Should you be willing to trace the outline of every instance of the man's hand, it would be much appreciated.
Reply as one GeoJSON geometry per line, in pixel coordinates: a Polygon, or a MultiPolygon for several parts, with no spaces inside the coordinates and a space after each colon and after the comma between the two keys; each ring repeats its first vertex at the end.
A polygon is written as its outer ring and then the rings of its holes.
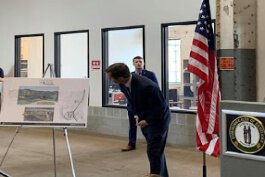
{"type": "Polygon", "coordinates": [[[144,120],[138,121],[140,120],[138,116],[139,115],[134,115],[134,117],[136,120],[136,126],[140,126],[142,128],[148,125],[148,123],[144,120]]]}
{"type": "Polygon", "coordinates": [[[139,123],[137,119],[137,125],[141,127],[142,128],[146,127],[148,124],[146,121],[147,120],[141,120],[139,123]]]}
{"type": "Polygon", "coordinates": [[[0,82],[3,82],[4,79],[0,77],[0,82]]]}

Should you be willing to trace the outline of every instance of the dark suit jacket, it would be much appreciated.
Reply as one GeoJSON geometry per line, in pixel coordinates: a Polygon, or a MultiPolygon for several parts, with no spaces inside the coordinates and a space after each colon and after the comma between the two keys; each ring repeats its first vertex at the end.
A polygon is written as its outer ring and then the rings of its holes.
{"type": "MultiPolygon", "coordinates": [[[[142,76],[146,77],[154,82],[158,85],[158,82],[156,77],[154,73],[150,71],[144,69],[144,71],[143,69],[141,73],[142,75],[142,76]]],[[[136,72],[131,72],[134,73],[136,72]]]]}
{"type": "MultiPolygon", "coordinates": [[[[158,82],[156,77],[154,73],[150,71],[144,69],[143,71],[142,69],[141,76],[142,76],[147,78],[154,82],[158,85],[158,82]]],[[[127,109],[130,113],[132,110],[132,106],[131,102],[127,99],[127,109]]],[[[131,72],[134,74],[135,74],[135,72],[131,72]]]]}
{"type": "Polygon", "coordinates": [[[0,77],[3,78],[4,78],[4,70],[3,72],[2,68],[0,68],[0,77]]]}
{"type": "Polygon", "coordinates": [[[120,84],[121,91],[125,94],[125,95],[132,106],[132,110],[134,115],[138,115],[141,121],[142,120],[146,120],[148,124],[154,124],[158,125],[164,122],[165,119],[169,119],[169,109],[166,100],[165,100],[161,91],[158,85],[149,79],[146,78],[132,73],[131,88],[131,92],[129,93],[125,86],[126,85],[120,84]]]}

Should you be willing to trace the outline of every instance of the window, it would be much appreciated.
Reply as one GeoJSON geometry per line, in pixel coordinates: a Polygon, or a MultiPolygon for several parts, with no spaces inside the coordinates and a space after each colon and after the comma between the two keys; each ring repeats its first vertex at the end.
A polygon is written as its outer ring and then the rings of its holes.
{"type": "Polygon", "coordinates": [[[57,77],[66,78],[87,78],[89,77],[88,73],[89,69],[89,62],[88,43],[88,37],[89,33],[88,30],[83,30],[81,31],[59,32],[55,32],[55,72],[57,77]]]}
{"type": "Polygon", "coordinates": [[[162,32],[163,42],[162,46],[163,60],[163,71],[164,75],[163,80],[163,86],[162,84],[163,91],[166,96],[169,103],[170,109],[174,111],[183,111],[196,112],[197,99],[196,95],[197,91],[197,78],[186,70],[189,58],[189,55],[194,34],[196,22],[187,22],[189,23],[163,24],[162,25],[162,32]]]}
{"type": "MultiPolygon", "coordinates": [[[[189,22],[169,24],[162,24],[162,72],[163,74],[162,89],[169,103],[170,109],[174,111],[195,112],[197,111],[197,96],[198,82],[198,78],[186,70],[189,60],[189,56],[192,42],[197,21],[189,22]]],[[[212,25],[214,26],[214,22],[212,25]]]]}
{"type": "Polygon", "coordinates": [[[42,78],[43,76],[44,64],[44,34],[34,34],[30,35],[19,35],[15,36],[15,77],[21,77],[38,78],[42,78]]]}
{"type": "Polygon", "coordinates": [[[181,72],[181,63],[180,46],[180,42],[182,42],[178,39],[169,39],[168,42],[168,61],[169,65],[168,70],[169,82],[172,83],[179,83],[182,81],[181,72]]]}
{"type": "Polygon", "coordinates": [[[132,61],[135,56],[142,56],[144,59],[144,26],[134,26],[132,27],[110,28],[106,29],[102,29],[102,45],[103,67],[103,106],[126,106],[126,100],[125,96],[121,93],[118,85],[112,82],[107,79],[104,70],[110,65],[114,63],[121,62],[127,64],[131,72],[135,70],[132,61]]]}

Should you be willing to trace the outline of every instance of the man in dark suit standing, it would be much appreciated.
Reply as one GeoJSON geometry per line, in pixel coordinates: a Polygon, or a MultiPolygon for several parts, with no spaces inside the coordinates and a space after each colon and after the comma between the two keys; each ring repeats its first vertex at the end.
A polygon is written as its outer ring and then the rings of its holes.
{"type": "MultiPolygon", "coordinates": [[[[0,66],[0,82],[2,82],[4,77],[4,72],[0,66]]],[[[1,90],[0,90],[0,99],[1,99],[1,90]]],[[[1,107],[1,102],[0,102],[0,107],[1,107]]],[[[0,89],[1,89],[1,85],[0,85],[0,89]]],[[[0,172],[1,172],[1,171],[0,172]]],[[[0,173],[1,174],[1,173],[0,173]]]]}
{"type": "Polygon", "coordinates": [[[0,66],[0,82],[2,82],[4,77],[4,72],[2,68],[0,66]]]}
{"type": "MultiPolygon", "coordinates": [[[[134,150],[136,149],[136,145],[137,131],[136,120],[133,113],[131,101],[127,100],[127,107],[129,122],[129,141],[127,145],[123,148],[121,149],[123,152],[128,151],[134,150]]],[[[142,57],[138,56],[137,56],[133,58],[133,64],[135,68],[135,71],[133,72],[132,73],[140,75],[149,79],[156,83],[158,86],[158,82],[156,77],[154,73],[150,71],[144,69],[144,61],[142,57]]]]}
{"type": "Polygon", "coordinates": [[[152,81],[151,80],[133,73],[130,73],[128,66],[123,63],[115,63],[108,67],[106,71],[108,78],[114,82],[119,84],[122,92],[123,92],[132,105],[132,110],[133,114],[136,119],[136,124],[141,127],[142,132],[147,142],[147,153],[150,165],[150,174],[146,176],[159,175],[163,177],[168,177],[168,174],[166,162],[164,154],[164,150],[166,143],[170,118],[170,113],[169,108],[165,99],[157,84],[152,81]]]}
{"type": "Polygon", "coordinates": [[[4,78],[4,72],[2,68],[0,66],[0,78],[4,78]]]}

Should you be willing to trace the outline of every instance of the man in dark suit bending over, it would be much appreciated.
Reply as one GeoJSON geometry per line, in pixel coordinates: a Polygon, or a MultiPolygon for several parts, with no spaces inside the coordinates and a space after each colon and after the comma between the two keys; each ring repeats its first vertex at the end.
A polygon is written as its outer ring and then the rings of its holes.
{"type": "Polygon", "coordinates": [[[166,143],[170,118],[170,113],[169,108],[166,101],[163,96],[157,84],[152,81],[151,80],[133,73],[130,73],[128,66],[123,63],[115,63],[108,67],[106,71],[108,78],[114,82],[120,85],[121,90],[125,95],[128,100],[131,104],[133,114],[136,119],[136,124],[141,127],[142,132],[147,142],[147,153],[150,165],[150,174],[146,176],[159,175],[163,177],[168,177],[166,162],[164,154],[164,150],[166,143]]]}
{"type": "MultiPolygon", "coordinates": [[[[121,149],[123,152],[128,151],[134,150],[136,149],[136,145],[137,131],[136,120],[134,117],[133,111],[132,109],[132,105],[128,99],[127,102],[127,107],[129,122],[129,139],[128,143],[125,147],[121,149]]],[[[156,77],[154,73],[150,71],[144,69],[144,61],[142,57],[138,56],[137,56],[133,58],[133,64],[135,68],[135,71],[133,72],[132,73],[140,75],[149,79],[156,83],[158,86],[158,82],[156,77]]]]}

